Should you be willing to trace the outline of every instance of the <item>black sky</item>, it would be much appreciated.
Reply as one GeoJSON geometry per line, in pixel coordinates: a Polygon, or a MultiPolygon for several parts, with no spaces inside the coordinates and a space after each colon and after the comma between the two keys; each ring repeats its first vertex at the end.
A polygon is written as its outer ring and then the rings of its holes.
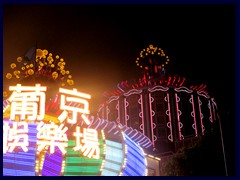
{"type": "Polygon", "coordinates": [[[66,60],[66,68],[71,71],[75,82],[76,88],[81,91],[91,94],[93,99],[91,105],[93,113],[100,102],[101,94],[121,81],[136,78],[139,71],[135,64],[135,60],[142,49],[152,44],[155,46],[161,47],[170,58],[170,66],[166,69],[171,73],[176,73],[190,79],[198,85],[202,83],[207,84],[209,92],[215,97],[223,116],[228,118],[224,118],[225,133],[228,140],[229,149],[233,148],[234,123],[235,101],[235,55],[235,17],[234,6],[230,5],[111,5],[53,5],[3,5],[3,70],[4,76],[8,72],[10,63],[16,61],[17,56],[21,56],[37,42],[38,49],[46,49],[54,55],[59,55],[66,60]]]}

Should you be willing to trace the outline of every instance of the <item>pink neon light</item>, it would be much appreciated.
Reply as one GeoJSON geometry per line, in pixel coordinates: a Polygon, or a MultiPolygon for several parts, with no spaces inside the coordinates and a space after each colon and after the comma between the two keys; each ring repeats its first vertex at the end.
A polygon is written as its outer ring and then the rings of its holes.
{"type": "Polygon", "coordinates": [[[125,124],[127,127],[127,111],[126,102],[126,98],[124,98],[124,102],[125,116],[125,124]]]}
{"type": "Polygon", "coordinates": [[[119,100],[118,101],[118,105],[117,103],[118,110],[117,108],[118,112],[118,119],[119,121],[118,122],[120,123],[120,113],[119,100]]]}
{"type": "Polygon", "coordinates": [[[143,106],[143,101],[142,94],[140,94],[141,101],[141,105],[142,119],[142,131],[145,136],[144,125],[144,119],[143,106]]]}
{"type": "Polygon", "coordinates": [[[108,120],[109,109],[107,105],[106,108],[106,120],[108,120]]]}
{"type": "Polygon", "coordinates": [[[194,102],[193,95],[191,95],[192,102],[193,112],[194,117],[193,115],[194,120],[195,130],[195,135],[198,136],[197,128],[196,119],[195,113],[196,115],[195,110],[194,102]]]}
{"type": "Polygon", "coordinates": [[[171,115],[170,108],[169,95],[169,93],[167,93],[168,109],[169,115],[169,121],[171,126],[170,127],[171,140],[173,143],[172,129],[171,115]]]}
{"type": "Polygon", "coordinates": [[[210,100],[209,101],[208,106],[210,110],[210,117],[209,118],[212,123],[213,121],[213,117],[212,119],[213,115],[212,117],[212,112],[210,100]]]}
{"type": "Polygon", "coordinates": [[[178,114],[179,110],[177,98],[177,94],[175,92],[176,106],[177,110],[178,124],[179,135],[179,139],[182,140],[182,136],[180,124],[181,122],[180,121],[179,112],[178,114]]]}
{"type": "Polygon", "coordinates": [[[152,105],[151,100],[152,96],[151,98],[151,93],[149,93],[149,103],[150,113],[151,127],[152,141],[153,147],[155,147],[154,136],[153,127],[153,123],[152,110],[152,105]]]}
{"type": "Polygon", "coordinates": [[[201,107],[199,95],[198,97],[198,103],[199,107],[200,119],[202,132],[202,135],[204,135],[204,129],[202,119],[201,107]]]}

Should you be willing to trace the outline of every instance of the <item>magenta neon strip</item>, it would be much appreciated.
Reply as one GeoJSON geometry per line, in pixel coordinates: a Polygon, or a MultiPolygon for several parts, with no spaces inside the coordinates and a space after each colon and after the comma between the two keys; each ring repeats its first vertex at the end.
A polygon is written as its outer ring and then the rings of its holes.
{"type": "Polygon", "coordinates": [[[193,95],[191,95],[192,103],[193,110],[193,114],[195,129],[195,135],[198,136],[197,128],[196,119],[195,112],[195,108],[194,104],[193,95]]]}
{"type": "Polygon", "coordinates": [[[106,119],[108,122],[108,118],[109,110],[108,106],[106,106],[106,119]]]}
{"type": "Polygon", "coordinates": [[[118,109],[118,121],[120,124],[120,113],[119,100],[118,99],[117,107],[118,105],[117,111],[118,109]]]}
{"type": "Polygon", "coordinates": [[[124,98],[124,105],[125,113],[124,111],[125,117],[125,124],[127,127],[127,109],[126,102],[126,98],[124,98]]]}
{"type": "Polygon", "coordinates": [[[153,126],[153,122],[152,111],[152,105],[151,100],[152,96],[151,98],[151,93],[149,93],[149,101],[150,113],[151,127],[152,141],[153,147],[155,147],[154,138],[153,126]]]}
{"type": "Polygon", "coordinates": [[[201,106],[200,102],[201,104],[200,99],[198,95],[198,97],[199,111],[200,115],[200,119],[202,132],[202,135],[204,135],[204,128],[202,119],[201,106]]]}
{"type": "Polygon", "coordinates": [[[140,94],[141,101],[141,105],[142,119],[142,131],[145,136],[144,125],[144,119],[143,106],[143,101],[142,94],[140,94]]]}
{"type": "Polygon", "coordinates": [[[182,136],[180,124],[181,122],[180,123],[179,110],[177,98],[177,94],[175,92],[176,106],[177,111],[178,123],[179,137],[180,140],[182,140],[182,136]]]}
{"type": "Polygon", "coordinates": [[[171,140],[173,143],[172,129],[171,115],[170,106],[169,97],[169,93],[167,93],[167,97],[168,105],[169,116],[170,128],[171,140]]]}

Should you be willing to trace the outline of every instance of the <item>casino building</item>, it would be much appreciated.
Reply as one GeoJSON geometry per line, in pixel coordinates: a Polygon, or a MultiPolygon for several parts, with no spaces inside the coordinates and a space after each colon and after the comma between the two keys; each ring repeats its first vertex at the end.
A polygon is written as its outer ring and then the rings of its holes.
{"type": "Polygon", "coordinates": [[[10,65],[12,72],[7,73],[6,78],[9,80],[16,79],[16,85],[13,81],[8,90],[4,89],[3,114],[3,175],[6,176],[135,176],[160,175],[159,168],[159,158],[145,152],[143,150],[152,147],[151,140],[141,132],[134,128],[122,125],[116,122],[100,118],[95,118],[88,113],[88,100],[90,95],[79,92],[73,87],[74,83],[69,71],[65,69],[65,63],[63,59],[58,56],[54,56],[46,50],[36,49],[30,49],[26,57],[18,57],[17,62],[10,65]]]}
{"type": "Polygon", "coordinates": [[[159,48],[151,45],[141,51],[136,61],[137,66],[142,70],[142,76],[136,80],[119,82],[114,90],[103,93],[106,99],[99,107],[96,118],[87,113],[89,95],[78,92],[74,87],[74,81],[69,71],[65,69],[65,60],[58,55],[54,56],[46,50],[32,49],[23,57],[18,57],[17,62],[10,65],[12,72],[5,74],[8,80],[16,79],[16,83],[10,88],[11,92],[4,90],[3,113],[3,138],[4,142],[3,171],[3,176],[152,176],[161,175],[160,171],[161,159],[167,156],[177,153],[181,148],[190,146],[200,137],[212,132],[218,119],[217,110],[217,105],[213,97],[207,92],[205,84],[195,85],[189,83],[186,78],[175,75],[168,75],[166,69],[171,59],[159,48]],[[46,88],[46,92],[39,92],[42,85],[46,88]],[[37,105],[41,98],[45,98],[41,105],[37,105]],[[26,105],[27,99],[31,99],[30,104],[26,105]],[[23,112],[23,105],[29,109],[23,112]],[[37,110],[41,115],[34,114],[37,110]],[[35,90],[28,95],[30,90],[35,90]],[[44,106],[44,110],[39,109],[44,106]],[[85,114],[80,116],[80,112],[85,114]],[[32,107],[38,108],[31,110],[32,107]],[[65,95],[60,93],[64,91],[65,95]],[[65,122],[68,118],[69,122],[65,122]]]}
{"type": "Polygon", "coordinates": [[[185,77],[180,77],[176,75],[168,75],[166,71],[170,59],[161,48],[151,45],[140,52],[140,54],[136,61],[137,66],[142,69],[142,77],[134,81],[124,81],[117,84],[114,91],[105,92],[106,101],[99,106],[98,113],[99,118],[118,123],[124,126],[134,128],[149,138],[152,144],[151,149],[156,156],[161,157],[176,153],[180,148],[190,146],[199,137],[211,132],[217,119],[217,105],[213,97],[207,92],[205,84],[193,85],[188,82],[185,77]]]}

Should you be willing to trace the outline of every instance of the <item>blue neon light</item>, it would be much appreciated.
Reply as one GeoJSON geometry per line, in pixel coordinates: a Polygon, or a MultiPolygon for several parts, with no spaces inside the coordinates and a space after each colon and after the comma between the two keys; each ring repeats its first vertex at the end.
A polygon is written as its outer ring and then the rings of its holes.
{"type": "Polygon", "coordinates": [[[123,171],[123,176],[144,176],[146,172],[146,168],[145,159],[144,155],[139,145],[138,145],[125,134],[124,134],[126,146],[127,146],[127,151],[126,158],[127,160],[126,165],[123,171]]]}
{"type": "MultiPolygon", "coordinates": [[[[35,164],[36,154],[35,156],[36,150],[37,133],[36,129],[37,125],[35,124],[28,124],[28,128],[29,130],[28,135],[29,141],[28,152],[24,152],[20,147],[15,149],[17,150],[17,151],[10,153],[3,154],[3,176],[35,176],[35,164]]],[[[10,121],[6,121],[10,124],[8,125],[12,125],[12,122],[10,121]]]]}
{"type": "Polygon", "coordinates": [[[102,176],[117,176],[119,173],[122,167],[123,159],[123,147],[121,143],[116,142],[108,140],[106,140],[106,151],[104,167],[102,171],[102,176]]]}

